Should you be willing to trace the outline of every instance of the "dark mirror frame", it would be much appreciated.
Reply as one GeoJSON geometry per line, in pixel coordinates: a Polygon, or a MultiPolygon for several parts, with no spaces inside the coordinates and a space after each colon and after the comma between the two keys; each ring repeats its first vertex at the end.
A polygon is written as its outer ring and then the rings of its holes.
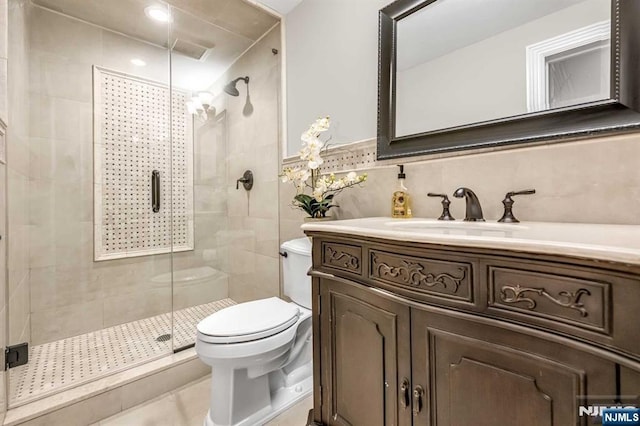
{"type": "Polygon", "coordinates": [[[378,121],[377,138],[377,159],[387,159],[434,153],[504,145],[556,140],[569,140],[632,131],[640,128],[640,0],[611,0],[612,11],[611,42],[611,97],[607,100],[515,116],[428,132],[397,137],[395,133],[395,98],[397,21],[439,0],[397,0],[379,11],[378,121]]]}

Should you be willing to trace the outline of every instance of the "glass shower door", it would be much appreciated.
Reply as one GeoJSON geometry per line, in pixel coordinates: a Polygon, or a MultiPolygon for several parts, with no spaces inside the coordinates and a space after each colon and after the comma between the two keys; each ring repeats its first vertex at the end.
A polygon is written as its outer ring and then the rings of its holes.
{"type": "Polygon", "coordinates": [[[9,370],[9,407],[14,407],[53,393],[171,353],[172,295],[171,266],[172,239],[171,174],[171,96],[169,88],[168,20],[157,19],[168,16],[168,7],[159,4],[150,9],[139,3],[135,8],[126,0],[105,2],[103,11],[96,2],[40,0],[10,0],[9,32],[11,61],[9,72],[10,133],[7,137],[9,215],[8,220],[8,294],[9,344],[29,343],[30,363],[9,370]]]}
{"type": "Polygon", "coordinates": [[[197,323],[212,313],[233,303],[228,297],[228,239],[226,139],[227,135],[227,122],[223,96],[211,87],[220,71],[219,52],[225,48],[219,42],[228,40],[229,35],[222,29],[180,9],[171,8],[172,21],[170,38],[171,50],[171,89],[175,101],[172,127],[173,219],[174,224],[173,267],[174,350],[177,351],[194,346],[197,323]]]}
{"type": "Polygon", "coordinates": [[[182,5],[191,9],[187,12],[171,7],[171,87],[175,99],[181,98],[173,110],[186,111],[189,115],[173,123],[172,150],[174,234],[173,261],[174,351],[194,345],[197,322],[218,310],[234,303],[279,295],[279,223],[278,218],[279,152],[280,28],[277,18],[246,2],[231,2],[225,8],[213,2],[195,2],[182,5]],[[255,184],[249,191],[238,181],[248,171],[252,172],[255,184]]]}

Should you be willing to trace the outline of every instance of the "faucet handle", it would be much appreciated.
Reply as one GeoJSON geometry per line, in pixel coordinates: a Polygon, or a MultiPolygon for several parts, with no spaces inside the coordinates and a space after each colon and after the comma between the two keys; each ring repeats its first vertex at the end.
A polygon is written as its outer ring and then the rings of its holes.
{"type": "Polygon", "coordinates": [[[450,201],[447,195],[445,194],[428,193],[427,195],[430,197],[441,197],[442,199],[443,212],[442,213],[438,220],[455,220],[455,218],[451,216],[450,212],[449,211],[450,201]]]}
{"type": "Polygon", "coordinates": [[[509,198],[516,195],[526,195],[535,194],[536,190],[534,189],[530,189],[528,190],[516,191],[508,192],[505,197],[509,197],[509,198]]]}
{"type": "Polygon", "coordinates": [[[529,190],[516,191],[508,192],[505,196],[505,198],[502,202],[504,206],[504,212],[502,218],[498,220],[498,222],[511,223],[519,223],[519,220],[515,218],[512,212],[512,207],[514,203],[513,196],[520,195],[526,195],[535,194],[535,189],[531,189],[529,190]]]}

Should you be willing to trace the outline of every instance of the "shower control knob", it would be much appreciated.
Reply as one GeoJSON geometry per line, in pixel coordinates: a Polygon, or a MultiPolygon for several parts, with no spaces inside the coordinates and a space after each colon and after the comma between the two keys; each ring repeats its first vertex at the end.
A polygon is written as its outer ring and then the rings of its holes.
{"type": "Polygon", "coordinates": [[[246,170],[241,178],[237,179],[236,185],[236,189],[239,189],[239,183],[243,184],[244,189],[248,191],[252,189],[254,181],[253,174],[251,170],[246,170]]]}

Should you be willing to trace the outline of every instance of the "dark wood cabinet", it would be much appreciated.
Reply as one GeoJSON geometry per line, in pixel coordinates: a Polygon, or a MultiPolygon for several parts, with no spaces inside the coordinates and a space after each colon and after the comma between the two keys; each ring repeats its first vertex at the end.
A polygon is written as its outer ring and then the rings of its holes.
{"type": "MultiPolygon", "coordinates": [[[[321,289],[322,310],[320,320],[324,338],[321,362],[323,366],[323,417],[328,425],[368,425],[373,426],[396,425],[411,425],[411,418],[408,409],[402,411],[398,396],[403,382],[408,383],[410,376],[410,320],[409,307],[388,300],[352,285],[324,279],[321,289]]],[[[407,398],[405,407],[411,404],[407,398]]]]}
{"type": "Polygon", "coordinates": [[[535,426],[576,425],[578,409],[584,395],[612,395],[608,403],[613,404],[616,390],[615,375],[615,364],[572,348],[562,341],[553,342],[487,323],[476,323],[463,315],[458,317],[412,308],[413,384],[422,386],[427,392],[424,407],[415,418],[418,424],[491,426],[502,425],[535,426]]]}
{"type": "Polygon", "coordinates": [[[636,326],[640,310],[640,267],[561,257],[478,249],[463,249],[313,232],[314,346],[314,405],[308,425],[395,426],[493,426],[498,425],[557,426],[598,424],[579,410],[581,406],[640,403],[640,329],[636,326]]]}

